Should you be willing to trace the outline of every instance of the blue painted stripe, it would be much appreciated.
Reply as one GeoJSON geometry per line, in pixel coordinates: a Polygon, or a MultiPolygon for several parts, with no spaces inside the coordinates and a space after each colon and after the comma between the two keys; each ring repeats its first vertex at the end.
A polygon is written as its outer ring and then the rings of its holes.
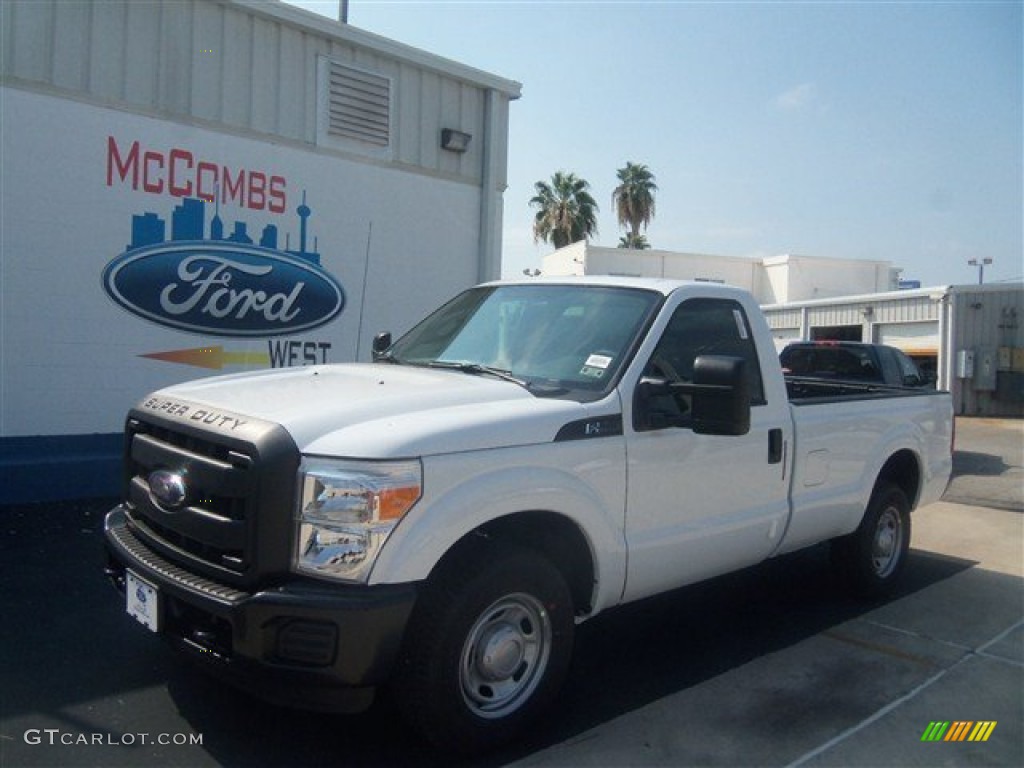
{"type": "Polygon", "coordinates": [[[118,496],[121,490],[121,470],[123,447],[123,435],[118,433],[82,435],[58,435],[23,437],[0,437],[0,504],[14,504],[118,496]]]}

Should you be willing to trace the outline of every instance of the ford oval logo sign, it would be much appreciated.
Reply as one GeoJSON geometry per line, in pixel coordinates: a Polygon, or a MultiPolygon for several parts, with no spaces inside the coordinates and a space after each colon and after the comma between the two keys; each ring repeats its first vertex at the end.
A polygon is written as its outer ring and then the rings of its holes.
{"type": "Polygon", "coordinates": [[[195,333],[235,337],[261,337],[293,334],[326,324],[338,315],[344,307],[345,297],[340,284],[316,264],[285,252],[246,243],[215,241],[176,242],[172,241],[127,251],[110,262],[103,271],[103,288],[114,301],[130,312],[164,326],[195,333]]]}
{"type": "Polygon", "coordinates": [[[183,474],[166,470],[158,470],[151,473],[148,477],[148,485],[151,493],[163,507],[174,509],[182,505],[187,497],[187,490],[183,474]]]}

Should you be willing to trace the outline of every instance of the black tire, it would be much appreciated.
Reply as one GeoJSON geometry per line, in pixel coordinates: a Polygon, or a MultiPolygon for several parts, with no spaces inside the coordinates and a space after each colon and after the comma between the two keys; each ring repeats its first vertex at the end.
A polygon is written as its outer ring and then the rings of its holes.
{"type": "Polygon", "coordinates": [[[444,563],[423,588],[407,629],[402,659],[391,687],[402,713],[426,739],[444,751],[473,754],[507,743],[530,721],[550,705],[565,678],[572,651],[574,622],[571,596],[562,574],[541,554],[520,546],[501,545],[482,539],[444,563]]]}
{"type": "Polygon", "coordinates": [[[833,540],[831,546],[832,560],[842,578],[855,593],[867,597],[887,596],[894,588],[905,570],[911,536],[911,506],[903,490],[896,485],[888,484],[879,487],[873,494],[862,521],[857,530],[850,535],[833,540]]]}

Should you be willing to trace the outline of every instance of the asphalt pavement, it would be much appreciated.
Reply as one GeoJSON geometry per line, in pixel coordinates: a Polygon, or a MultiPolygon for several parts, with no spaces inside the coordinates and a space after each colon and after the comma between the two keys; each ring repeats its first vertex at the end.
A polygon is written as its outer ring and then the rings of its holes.
{"type": "MultiPolygon", "coordinates": [[[[905,584],[891,599],[866,604],[840,595],[820,547],[607,613],[580,627],[573,668],[556,710],[513,748],[477,762],[487,766],[845,766],[1024,765],[1024,421],[959,419],[954,479],[943,501],[915,512],[911,559],[905,584]]],[[[343,717],[279,709],[224,687],[183,663],[159,639],[125,616],[118,597],[102,580],[101,519],[111,500],[92,501],[0,508],[0,758],[0,766],[163,766],[452,765],[410,735],[385,700],[365,715],[343,717]]]]}

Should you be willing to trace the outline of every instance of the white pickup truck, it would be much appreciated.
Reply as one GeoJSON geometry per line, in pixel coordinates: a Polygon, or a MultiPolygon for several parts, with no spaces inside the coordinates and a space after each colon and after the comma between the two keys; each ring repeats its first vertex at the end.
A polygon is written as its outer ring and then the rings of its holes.
{"type": "Polygon", "coordinates": [[[405,715],[427,738],[452,750],[475,751],[504,742],[552,702],[569,666],[575,626],[605,610],[827,540],[845,580],[864,593],[891,589],[906,564],[913,508],[939,500],[951,470],[952,405],[948,393],[915,389],[860,392],[834,382],[786,381],[760,309],[745,291],[705,283],[609,278],[495,282],[465,291],[396,341],[378,336],[374,363],[319,366],[212,378],[168,388],[146,398],[128,414],[125,437],[125,499],[105,519],[109,577],[125,593],[127,612],[212,669],[258,695],[299,707],[355,711],[369,706],[376,689],[387,686],[405,715]]]}

